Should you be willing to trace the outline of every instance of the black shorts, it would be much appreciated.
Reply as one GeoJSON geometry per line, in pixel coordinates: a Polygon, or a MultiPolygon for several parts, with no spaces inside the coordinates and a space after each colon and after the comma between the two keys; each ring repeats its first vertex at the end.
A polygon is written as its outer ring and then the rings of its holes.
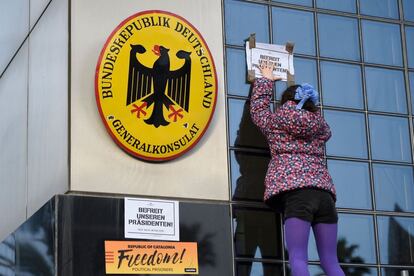
{"type": "Polygon", "coordinates": [[[288,218],[294,217],[309,221],[313,225],[319,223],[338,223],[338,217],[333,196],[330,192],[324,190],[312,188],[302,188],[297,190],[291,191],[281,196],[283,222],[288,218]]]}

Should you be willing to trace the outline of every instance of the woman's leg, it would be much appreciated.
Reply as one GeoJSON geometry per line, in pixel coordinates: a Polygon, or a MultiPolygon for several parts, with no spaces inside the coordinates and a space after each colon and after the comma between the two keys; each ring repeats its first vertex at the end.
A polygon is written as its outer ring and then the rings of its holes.
{"type": "Polygon", "coordinates": [[[310,228],[310,222],[297,218],[293,217],[285,220],[285,233],[286,245],[288,250],[289,256],[289,261],[292,273],[292,276],[310,276],[307,266],[308,258],[307,252],[310,228]]]}
{"type": "Polygon", "coordinates": [[[339,265],[337,255],[337,223],[316,223],[313,227],[317,248],[322,268],[328,276],[343,276],[345,275],[343,271],[339,265]]]}

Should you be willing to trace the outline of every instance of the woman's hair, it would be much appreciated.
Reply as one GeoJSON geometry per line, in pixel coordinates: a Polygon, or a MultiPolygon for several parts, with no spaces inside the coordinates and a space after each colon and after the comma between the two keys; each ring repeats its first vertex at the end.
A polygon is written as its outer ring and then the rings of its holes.
{"type": "MultiPolygon", "coordinates": [[[[283,92],[281,100],[281,105],[282,105],[288,101],[293,101],[297,103],[301,102],[299,101],[301,100],[296,100],[294,99],[296,91],[296,89],[301,85],[293,85],[289,87],[283,92]]],[[[311,100],[307,100],[303,106],[303,109],[308,110],[306,111],[314,112],[318,111],[318,108],[311,100]]]]}

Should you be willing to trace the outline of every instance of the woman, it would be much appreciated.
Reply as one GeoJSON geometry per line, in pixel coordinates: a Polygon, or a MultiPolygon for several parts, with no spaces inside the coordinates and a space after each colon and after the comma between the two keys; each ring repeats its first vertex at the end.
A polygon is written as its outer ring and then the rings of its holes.
{"type": "Polygon", "coordinates": [[[337,257],[337,224],[338,218],[335,206],[336,197],[335,188],[326,167],[326,162],[324,158],[324,150],[325,144],[331,135],[330,129],[316,106],[318,102],[318,93],[308,84],[291,86],[282,94],[281,107],[273,113],[269,109],[274,82],[280,79],[272,75],[273,66],[260,66],[263,77],[255,80],[251,100],[250,111],[253,122],[259,127],[266,137],[271,151],[272,158],[269,164],[265,180],[265,189],[264,200],[266,204],[282,213],[284,222],[286,244],[289,255],[289,261],[293,276],[304,276],[309,275],[307,264],[308,259],[307,251],[310,227],[313,229],[322,268],[328,276],[341,276],[345,275],[339,265],[337,257]]]}

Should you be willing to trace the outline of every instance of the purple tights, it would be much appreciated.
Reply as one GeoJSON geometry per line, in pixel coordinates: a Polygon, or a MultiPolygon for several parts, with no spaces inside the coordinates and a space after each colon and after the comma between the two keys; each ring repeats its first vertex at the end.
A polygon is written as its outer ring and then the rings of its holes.
{"type": "MultiPolygon", "coordinates": [[[[286,243],[289,255],[289,261],[292,272],[292,276],[310,276],[307,266],[308,258],[307,252],[309,235],[311,223],[307,221],[293,217],[285,220],[285,229],[286,243]]],[[[318,223],[312,226],[315,237],[318,252],[322,268],[328,276],[345,276],[344,271],[340,268],[337,257],[337,224],[318,223]]]]}

